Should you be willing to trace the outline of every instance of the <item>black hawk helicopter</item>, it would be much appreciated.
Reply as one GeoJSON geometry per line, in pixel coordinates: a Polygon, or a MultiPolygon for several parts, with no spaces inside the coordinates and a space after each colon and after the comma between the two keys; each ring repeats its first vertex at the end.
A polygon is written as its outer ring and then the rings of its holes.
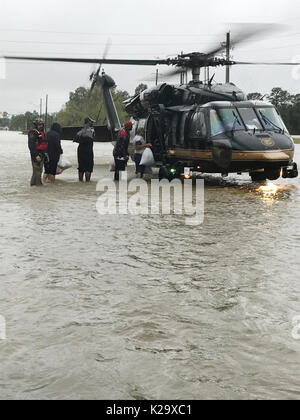
{"type": "MultiPolygon", "coordinates": [[[[272,104],[261,101],[248,101],[245,93],[232,83],[214,84],[213,77],[205,82],[200,81],[200,70],[222,66],[247,65],[275,65],[294,66],[298,63],[243,62],[219,57],[225,46],[221,44],[207,53],[197,53],[181,54],[173,58],[153,60],[119,59],[83,59],[27,57],[4,57],[11,59],[100,64],[98,70],[89,77],[92,82],[91,90],[97,84],[101,85],[109,126],[96,126],[96,141],[109,142],[115,140],[121,126],[111,92],[115,85],[115,81],[101,70],[103,64],[154,66],[165,65],[176,67],[167,76],[181,74],[181,85],[174,85],[163,83],[147,90],[125,102],[124,106],[135,122],[133,135],[139,128],[144,128],[147,141],[153,144],[152,150],[159,170],[159,178],[173,179],[180,176],[184,173],[186,177],[190,177],[192,172],[209,173],[220,173],[225,176],[231,173],[249,173],[253,181],[277,180],[281,175],[285,178],[293,178],[298,176],[297,164],[293,161],[295,148],[293,140],[278,112],[272,104]],[[192,80],[184,84],[184,76],[189,69],[192,73],[192,80]]],[[[63,138],[72,140],[80,127],[65,127],[63,138]]],[[[254,35],[246,30],[231,42],[231,46],[235,45],[254,35]]]]}

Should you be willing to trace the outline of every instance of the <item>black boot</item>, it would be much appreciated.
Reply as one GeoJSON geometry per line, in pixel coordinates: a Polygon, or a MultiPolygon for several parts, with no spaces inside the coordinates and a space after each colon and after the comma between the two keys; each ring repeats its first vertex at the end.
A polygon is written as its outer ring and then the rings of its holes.
{"type": "Polygon", "coordinates": [[[79,173],[79,180],[80,182],[84,182],[84,173],[80,172],[79,173]]]}
{"type": "Polygon", "coordinates": [[[91,180],[91,173],[90,172],[86,172],[85,175],[86,182],[90,182],[91,180]]]}

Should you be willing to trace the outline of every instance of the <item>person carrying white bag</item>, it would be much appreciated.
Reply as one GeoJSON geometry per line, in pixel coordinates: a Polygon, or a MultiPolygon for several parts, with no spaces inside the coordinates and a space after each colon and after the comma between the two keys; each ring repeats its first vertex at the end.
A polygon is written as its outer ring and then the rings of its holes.
{"type": "Polygon", "coordinates": [[[72,165],[70,161],[62,155],[61,154],[59,161],[57,165],[57,175],[61,174],[64,171],[72,167],[72,165]]]}
{"type": "Polygon", "coordinates": [[[153,156],[153,154],[150,148],[153,145],[150,143],[146,143],[145,136],[145,130],[141,128],[137,131],[137,135],[135,136],[133,140],[133,144],[135,148],[134,160],[136,165],[136,173],[137,177],[142,178],[143,178],[145,171],[146,166],[152,166],[155,162],[153,156]],[[154,163],[149,161],[149,158],[147,150],[151,152],[154,163]],[[146,157],[144,160],[144,156],[146,152],[146,157]]]}

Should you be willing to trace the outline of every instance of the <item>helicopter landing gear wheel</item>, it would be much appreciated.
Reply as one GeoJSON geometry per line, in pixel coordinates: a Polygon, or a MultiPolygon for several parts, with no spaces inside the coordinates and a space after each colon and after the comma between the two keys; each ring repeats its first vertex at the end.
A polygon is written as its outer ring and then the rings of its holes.
{"type": "Polygon", "coordinates": [[[287,178],[297,178],[299,174],[298,171],[298,167],[296,163],[293,163],[292,167],[290,168],[284,168],[282,173],[282,177],[286,179],[287,178]]]}
{"type": "Polygon", "coordinates": [[[267,180],[267,178],[265,172],[254,172],[250,173],[250,175],[253,183],[254,182],[263,182],[267,180]]]}
{"type": "Polygon", "coordinates": [[[281,170],[274,170],[272,171],[266,172],[265,174],[267,179],[271,181],[274,181],[280,178],[281,172],[281,170]]]}

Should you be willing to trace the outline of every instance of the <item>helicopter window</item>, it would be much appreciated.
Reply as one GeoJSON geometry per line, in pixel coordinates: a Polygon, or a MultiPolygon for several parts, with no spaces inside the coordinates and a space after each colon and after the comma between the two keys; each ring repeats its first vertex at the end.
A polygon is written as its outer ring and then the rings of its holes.
{"type": "Polygon", "coordinates": [[[195,113],[192,118],[191,122],[190,137],[193,138],[203,138],[207,137],[207,130],[204,112],[200,111],[201,112],[195,112],[195,113]]]}
{"type": "Polygon", "coordinates": [[[215,136],[224,132],[224,127],[216,111],[214,110],[210,110],[210,116],[211,134],[213,136],[215,136]]]}
{"type": "Polygon", "coordinates": [[[231,108],[225,108],[223,109],[218,109],[218,111],[214,110],[210,110],[210,115],[211,135],[212,137],[227,131],[231,131],[246,130],[243,123],[235,109],[231,108]]]}
{"type": "Polygon", "coordinates": [[[263,128],[258,118],[258,117],[253,108],[238,108],[240,114],[248,130],[263,130],[263,128]]]}
{"type": "Polygon", "coordinates": [[[226,108],[222,109],[219,109],[219,114],[224,127],[224,131],[233,131],[244,130],[245,128],[243,123],[239,115],[235,109],[231,108],[226,108]]]}
{"type": "Polygon", "coordinates": [[[284,123],[275,108],[269,107],[267,108],[257,108],[257,110],[262,120],[265,129],[268,130],[276,131],[276,129],[280,131],[280,130],[284,130],[287,134],[289,132],[288,131],[284,123]]]}

